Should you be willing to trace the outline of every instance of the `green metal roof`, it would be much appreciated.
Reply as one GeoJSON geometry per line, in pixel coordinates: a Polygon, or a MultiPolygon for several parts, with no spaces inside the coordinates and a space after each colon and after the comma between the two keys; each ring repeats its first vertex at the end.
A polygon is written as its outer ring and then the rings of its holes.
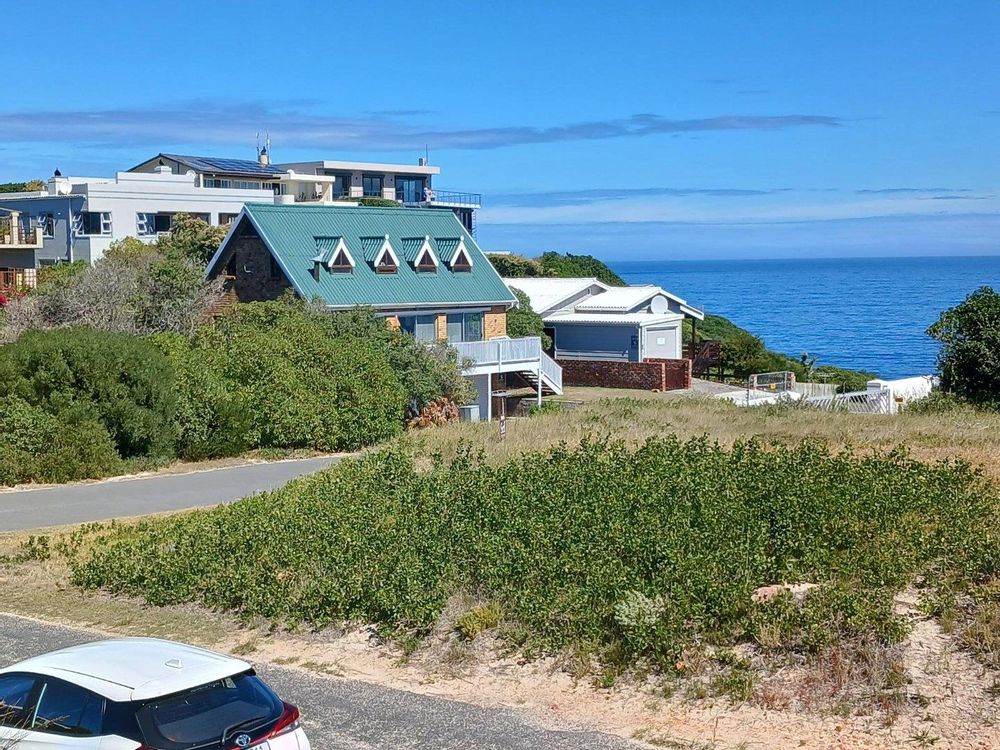
{"type": "MultiPolygon", "coordinates": [[[[243,210],[256,228],[299,295],[306,299],[318,297],[330,306],[345,307],[360,305],[389,308],[423,305],[515,304],[516,300],[474,240],[450,210],[438,209],[311,206],[249,203],[243,210]],[[326,261],[341,238],[356,263],[351,273],[332,273],[321,266],[318,281],[314,276],[314,260],[319,253],[326,261]],[[373,264],[387,236],[400,264],[397,273],[376,273],[373,264]],[[439,261],[436,272],[417,272],[413,266],[426,237],[439,261]],[[462,239],[472,264],[472,271],[454,273],[448,264],[462,239]]],[[[224,253],[225,244],[210,265],[210,270],[224,253]]]]}

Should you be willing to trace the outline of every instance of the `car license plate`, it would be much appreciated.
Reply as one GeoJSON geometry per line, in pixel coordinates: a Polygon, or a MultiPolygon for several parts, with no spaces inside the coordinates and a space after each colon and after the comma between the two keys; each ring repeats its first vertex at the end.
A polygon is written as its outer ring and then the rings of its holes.
{"type": "Polygon", "coordinates": [[[270,750],[269,742],[265,741],[259,744],[254,745],[247,750],[270,750]]]}

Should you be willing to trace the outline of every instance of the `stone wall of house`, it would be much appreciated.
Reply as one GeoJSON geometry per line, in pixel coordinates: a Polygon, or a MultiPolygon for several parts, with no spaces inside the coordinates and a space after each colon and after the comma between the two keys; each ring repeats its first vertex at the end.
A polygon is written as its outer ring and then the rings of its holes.
{"type": "Polygon", "coordinates": [[[384,318],[387,326],[391,329],[397,331],[401,330],[401,325],[399,317],[395,315],[384,318]]]}
{"type": "Polygon", "coordinates": [[[563,369],[563,384],[571,386],[592,386],[662,391],[691,388],[691,361],[687,359],[675,360],[656,359],[640,362],[560,359],[556,361],[563,369]]]}
{"type": "Polygon", "coordinates": [[[291,285],[260,238],[255,235],[235,236],[230,240],[231,256],[224,273],[233,277],[232,287],[239,302],[264,301],[278,299],[291,285]]]}
{"type": "Polygon", "coordinates": [[[437,314],[435,320],[435,337],[437,341],[446,341],[448,336],[447,331],[447,314],[437,314]]]}
{"type": "Polygon", "coordinates": [[[500,305],[493,307],[484,314],[484,339],[488,339],[505,336],[507,335],[506,315],[507,311],[505,306],[500,305]]]}

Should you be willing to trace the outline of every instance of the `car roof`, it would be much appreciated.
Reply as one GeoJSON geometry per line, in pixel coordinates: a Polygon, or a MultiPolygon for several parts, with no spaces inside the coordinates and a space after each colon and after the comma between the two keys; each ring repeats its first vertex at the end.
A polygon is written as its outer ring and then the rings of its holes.
{"type": "Polygon", "coordinates": [[[91,642],[43,654],[0,669],[0,674],[12,672],[28,672],[56,677],[81,686],[114,701],[143,700],[168,695],[238,674],[252,668],[244,661],[196,647],[170,641],[150,638],[126,638],[91,642]]]}

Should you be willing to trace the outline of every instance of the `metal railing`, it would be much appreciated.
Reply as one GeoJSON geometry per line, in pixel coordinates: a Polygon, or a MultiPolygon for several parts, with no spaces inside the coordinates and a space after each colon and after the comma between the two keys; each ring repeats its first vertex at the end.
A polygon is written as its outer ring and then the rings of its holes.
{"type": "Polygon", "coordinates": [[[887,389],[874,390],[858,391],[828,396],[814,396],[803,399],[803,403],[811,407],[823,410],[838,411],[846,411],[850,413],[877,414],[892,414],[891,403],[891,392],[887,389]]]}
{"type": "Polygon", "coordinates": [[[474,208],[479,208],[482,204],[482,194],[478,193],[459,191],[438,190],[434,189],[425,191],[423,195],[417,196],[417,200],[412,200],[414,196],[412,192],[397,188],[396,195],[397,201],[409,205],[433,205],[474,208]],[[406,195],[407,191],[411,193],[406,195]]]}
{"type": "Polygon", "coordinates": [[[540,337],[526,337],[524,338],[500,338],[476,342],[459,342],[451,344],[458,352],[461,359],[470,361],[475,365],[498,365],[522,362],[531,362],[538,361],[543,354],[540,337]]]}

